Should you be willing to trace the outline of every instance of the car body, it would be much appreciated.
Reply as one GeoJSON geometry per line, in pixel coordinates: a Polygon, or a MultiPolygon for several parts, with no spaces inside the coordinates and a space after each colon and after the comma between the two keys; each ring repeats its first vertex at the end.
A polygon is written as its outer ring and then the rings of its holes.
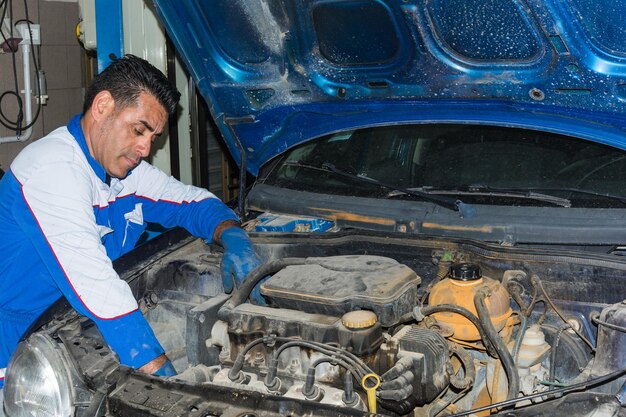
{"type": "Polygon", "coordinates": [[[141,416],[400,415],[625,415],[626,235],[626,11],[613,1],[331,0],[275,1],[254,0],[154,1],[158,15],[208,105],[232,155],[245,171],[258,178],[249,190],[241,183],[240,213],[265,264],[231,295],[223,293],[219,268],[221,250],[175,229],[141,246],[114,263],[121,277],[127,280],[180,375],[168,379],[145,375],[120,365],[93,325],[60,302],[44,315],[17,352],[9,368],[24,377],[4,390],[24,407],[44,407],[35,399],[47,396],[63,416],[141,416]],[[253,285],[267,277],[260,287],[267,306],[246,302],[253,285]],[[45,391],[35,382],[46,374],[53,382],[45,391]]]}

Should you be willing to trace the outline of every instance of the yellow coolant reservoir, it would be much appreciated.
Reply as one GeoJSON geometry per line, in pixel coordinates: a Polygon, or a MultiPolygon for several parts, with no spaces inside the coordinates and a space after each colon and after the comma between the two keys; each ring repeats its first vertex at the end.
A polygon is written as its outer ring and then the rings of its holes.
{"type": "MultiPolygon", "coordinates": [[[[480,267],[473,264],[456,264],[451,266],[448,277],[434,285],[429,296],[429,306],[447,304],[462,307],[478,316],[474,303],[474,296],[479,289],[487,285],[491,290],[491,296],[484,300],[492,322],[497,331],[501,331],[512,312],[510,305],[509,294],[499,281],[481,275],[480,267]]],[[[481,339],[477,328],[467,319],[458,313],[448,312],[440,312],[432,315],[436,320],[453,331],[452,337],[459,340],[468,341],[476,341],[481,339]]]]}

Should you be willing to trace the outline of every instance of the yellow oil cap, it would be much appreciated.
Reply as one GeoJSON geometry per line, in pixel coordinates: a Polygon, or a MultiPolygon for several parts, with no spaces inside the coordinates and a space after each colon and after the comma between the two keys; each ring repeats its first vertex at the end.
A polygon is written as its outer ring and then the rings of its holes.
{"type": "Polygon", "coordinates": [[[342,317],[342,323],[346,328],[355,330],[356,329],[363,329],[368,328],[372,326],[377,323],[377,317],[375,313],[371,311],[365,310],[358,310],[345,313],[342,317]]]}

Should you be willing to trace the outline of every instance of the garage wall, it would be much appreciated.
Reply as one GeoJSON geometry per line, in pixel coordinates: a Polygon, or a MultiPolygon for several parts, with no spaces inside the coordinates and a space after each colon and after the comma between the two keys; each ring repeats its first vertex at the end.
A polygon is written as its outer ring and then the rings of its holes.
{"type": "MultiPolygon", "coordinates": [[[[29,143],[43,136],[60,126],[66,125],[70,118],[81,111],[84,86],[85,63],[84,52],[75,36],[75,27],[78,21],[79,12],[77,3],[61,1],[37,0],[26,0],[30,21],[41,24],[41,47],[35,47],[39,65],[46,73],[47,87],[49,99],[46,105],[42,106],[42,110],[34,127],[32,137],[28,142],[0,144],[0,168],[6,170],[18,152],[29,143]]],[[[11,53],[1,53],[0,58],[0,95],[8,90],[15,90],[11,53]]],[[[12,97],[6,97],[2,103],[2,111],[14,121],[17,110],[16,100],[12,97]]],[[[13,0],[13,22],[26,18],[24,0],[13,0]]],[[[17,51],[16,58],[19,88],[22,89],[22,64],[21,51],[17,51]]],[[[0,126],[0,136],[14,136],[15,132],[0,126]]],[[[32,88],[35,89],[34,79],[34,71],[31,58],[32,88]]],[[[33,99],[33,113],[35,113],[37,104],[33,99]]]]}

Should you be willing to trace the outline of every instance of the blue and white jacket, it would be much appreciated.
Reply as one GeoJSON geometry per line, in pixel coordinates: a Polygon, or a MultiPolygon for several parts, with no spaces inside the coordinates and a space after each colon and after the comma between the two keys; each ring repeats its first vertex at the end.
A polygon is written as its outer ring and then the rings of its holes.
{"type": "Polygon", "coordinates": [[[166,227],[182,226],[194,235],[210,240],[217,225],[226,220],[237,220],[236,215],[211,193],[201,188],[185,185],[145,162],[141,162],[125,179],[111,179],[108,185],[103,167],[90,155],[80,124],[80,116],[75,116],[68,125],[27,146],[18,156],[0,182],[0,387],[6,366],[21,337],[38,316],[63,295],[77,311],[95,322],[106,341],[118,355],[122,364],[138,368],[164,352],[142,315],[127,283],[119,278],[111,262],[132,249],[146,226],[146,221],[158,223],[166,227]]]}

